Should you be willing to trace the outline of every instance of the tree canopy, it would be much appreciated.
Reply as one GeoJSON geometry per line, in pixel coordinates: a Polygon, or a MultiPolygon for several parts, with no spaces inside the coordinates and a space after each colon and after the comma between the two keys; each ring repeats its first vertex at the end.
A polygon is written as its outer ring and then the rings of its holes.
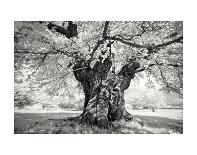
{"type": "Polygon", "coordinates": [[[60,90],[64,89],[68,90],[66,86],[73,77],[72,68],[77,60],[77,57],[81,57],[90,62],[90,66],[93,67],[101,54],[101,51],[105,50],[109,41],[113,41],[112,48],[112,52],[115,56],[114,60],[116,75],[120,70],[120,68],[132,58],[136,59],[140,64],[140,68],[136,72],[136,76],[142,76],[142,72],[144,71],[146,76],[152,76],[159,84],[163,86],[163,90],[168,91],[174,91],[182,96],[183,82],[183,23],[178,21],[136,21],[132,22],[128,21],[112,21],[108,22],[92,21],[77,21],[73,22],[77,27],[77,34],[73,37],[67,37],[69,22],[56,21],[54,22],[42,22],[30,21],[26,22],[20,21],[16,21],[14,29],[14,47],[15,75],[18,75],[26,71],[27,78],[37,84],[40,88],[45,86],[51,93],[60,93],[60,90]]]}

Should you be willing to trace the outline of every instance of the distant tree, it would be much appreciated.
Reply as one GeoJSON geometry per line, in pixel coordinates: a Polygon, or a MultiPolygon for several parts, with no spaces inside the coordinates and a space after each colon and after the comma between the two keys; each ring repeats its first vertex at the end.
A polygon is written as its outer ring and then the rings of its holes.
{"type": "Polygon", "coordinates": [[[132,115],[125,110],[124,92],[129,86],[131,81],[135,76],[145,72],[147,76],[154,76],[157,82],[163,86],[162,90],[167,91],[172,91],[182,95],[183,83],[183,23],[178,21],[172,22],[165,21],[161,22],[157,21],[121,22],[105,21],[107,22],[15,22],[14,37],[15,71],[19,71],[28,67],[30,71],[28,78],[34,77],[41,86],[48,85],[50,90],[57,91],[65,88],[69,78],[74,78],[80,83],[85,95],[85,99],[83,112],[80,117],[83,122],[96,125],[100,127],[108,127],[111,122],[123,119],[128,121],[133,119],[132,115]],[[70,28],[68,27],[74,24],[74,27],[70,28]],[[65,24],[69,25],[66,28],[65,24]]]}

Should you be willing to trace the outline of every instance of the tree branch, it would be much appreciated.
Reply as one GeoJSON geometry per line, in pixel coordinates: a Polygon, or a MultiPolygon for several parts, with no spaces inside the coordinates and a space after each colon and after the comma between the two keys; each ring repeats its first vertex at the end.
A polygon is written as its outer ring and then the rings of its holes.
{"type": "Polygon", "coordinates": [[[109,25],[109,21],[106,21],[105,24],[103,32],[103,38],[106,38],[107,36],[107,32],[109,25]]]}
{"type": "Polygon", "coordinates": [[[21,49],[20,50],[18,49],[14,51],[14,54],[29,54],[40,55],[44,55],[48,53],[42,53],[32,52],[31,50],[21,49]]]}
{"type": "Polygon", "coordinates": [[[61,26],[55,24],[51,22],[48,22],[47,28],[50,30],[54,28],[56,32],[57,32],[65,36],[68,36],[69,35],[69,31],[65,28],[61,26]]]}
{"type": "MultiPolygon", "coordinates": [[[[164,76],[162,71],[160,67],[159,66],[158,64],[158,68],[160,72],[161,77],[163,81],[164,85],[167,85],[165,86],[169,89],[167,90],[173,91],[181,95],[182,95],[182,94],[178,88],[174,85],[173,84],[168,82],[166,77],[164,76]]],[[[156,63],[158,63],[157,60],[156,63]]]]}
{"type": "Polygon", "coordinates": [[[179,64],[168,64],[158,63],[156,64],[150,64],[146,67],[144,67],[135,71],[135,73],[141,72],[146,70],[150,67],[157,65],[158,66],[165,66],[176,67],[174,68],[179,67],[183,67],[183,65],[179,64]]]}
{"type": "Polygon", "coordinates": [[[181,36],[173,40],[169,41],[165,43],[159,44],[153,47],[154,48],[161,48],[169,45],[175,43],[183,43],[182,40],[183,40],[183,36],[181,36]]]}
{"type": "MultiPolygon", "coordinates": [[[[147,46],[134,43],[127,41],[122,38],[125,38],[121,36],[121,38],[115,36],[113,37],[107,37],[107,39],[112,39],[110,40],[118,41],[123,42],[121,43],[137,48],[148,48],[150,47],[147,47],[147,46]]],[[[156,49],[164,47],[174,43],[182,43],[183,36],[182,36],[180,37],[179,37],[173,40],[160,44],[156,45],[150,48],[153,48],[151,49],[156,49]]]]}
{"type": "Polygon", "coordinates": [[[34,75],[38,70],[44,63],[45,60],[47,56],[47,54],[45,54],[42,58],[41,56],[41,60],[38,64],[35,70],[36,71],[33,71],[29,76],[28,74],[29,77],[34,75]]]}
{"type": "Polygon", "coordinates": [[[133,47],[140,48],[146,48],[146,46],[134,43],[127,41],[123,39],[122,38],[124,37],[120,38],[115,36],[111,37],[107,37],[107,39],[117,41],[123,42],[122,43],[133,47]]]}
{"type": "Polygon", "coordinates": [[[32,52],[31,50],[21,49],[23,50],[15,49],[14,53],[17,54],[28,54],[39,55],[39,59],[41,59],[41,60],[38,64],[35,70],[36,71],[34,71],[28,76],[31,76],[35,74],[38,70],[44,63],[45,60],[48,55],[61,54],[67,55],[69,57],[74,57],[72,54],[64,50],[58,49],[57,49],[54,47],[51,48],[53,49],[48,52],[42,53],[32,52]],[[57,52],[54,52],[55,51],[57,52]]]}
{"type": "Polygon", "coordinates": [[[134,37],[141,37],[144,33],[148,32],[147,31],[143,25],[143,23],[146,21],[143,21],[140,26],[141,30],[140,32],[134,35],[129,38],[126,38],[120,35],[115,36],[118,37],[120,37],[125,40],[127,41],[131,41],[134,37]]]}
{"type": "MultiPolygon", "coordinates": [[[[143,45],[135,43],[128,41],[129,40],[120,35],[114,36],[111,37],[107,35],[107,31],[109,26],[109,21],[106,21],[105,24],[103,32],[103,39],[99,40],[93,50],[91,54],[89,55],[92,57],[88,60],[91,61],[93,60],[93,57],[97,49],[98,49],[100,45],[104,43],[104,41],[109,40],[119,41],[120,42],[127,45],[137,48],[144,48],[148,49],[150,48],[149,46],[145,45],[143,45]]],[[[151,49],[154,49],[154,51],[158,52],[160,48],[170,45],[174,43],[182,43],[183,37],[184,36],[181,36],[173,40],[160,44],[156,45],[151,47],[151,49]]],[[[141,30],[143,31],[138,34],[137,35],[137,36],[142,34],[146,31],[145,30],[141,30]]],[[[148,58],[150,55],[148,57],[146,56],[142,58],[147,59],[148,59],[148,58]]]]}
{"type": "Polygon", "coordinates": [[[93,57],[95,53],[101,44],[102,44],[108,39],[107,32],[109,25],[109,21],[106,21],[104,26],[103,35],[102,34],[103,39],[99,40],[93,50],[91,54],[90,53],[91,58],[87,61],[91,62],[93,59],[93,57]]]}
{"type": "Polygon", "coordinates": [[[90,53],[91,59],[90,57],[89,61],[90,63],[93,59],[93,57],[96,51],[99,47],[102,43],[103,44],[106,39],[101,39],[103,40],[99,40],[93,50],[91,54],[90,53]]]}
{"type": "Polygon", "coordinates": [[[64,50],[58,49],[57,49],[54,47],[51,48],[53,49],[48,52],[42,53],[34,52],[30,50],[26,49],[15,49],[14,54],[26,54],[41,55],[48,55],[61,54],[65,55],[69,57],[73,57],[73,54],[64,50]]]}

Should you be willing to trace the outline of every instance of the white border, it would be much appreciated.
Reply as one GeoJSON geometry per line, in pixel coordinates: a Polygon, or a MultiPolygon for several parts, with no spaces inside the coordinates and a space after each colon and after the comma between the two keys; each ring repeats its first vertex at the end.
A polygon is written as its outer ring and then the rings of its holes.
{"type": "Polygon", "coordinates": [[[121,154],[158,154],[162,155],[175,154],[195,154],[197,128],[196,127],[196,111],[197,107],[196,96],[196,58],[197,30],[195,1],[167,0],[160,1],[158,0],[140,0],[136,1],[126,0],[117,1],[113,0],[100,0],[96,1],[90,0],[51,1],[43,0],[33,0],[35,1],[20,0],[14,1],[8,0],[1,3],[1,50],[1,59],[0,64],[1,70],[1,90],[0,95],[1,99],[0,126],[0,140],[1,154],[8,154],[19,155],[28,154],[32,155],[39,154],[45,154],[49,155],[60,154],[121,154]],[[14,135],[14,113],[13,104],[14,84],[13,76],[14,72],[13,65],[13,21],[16,20],[110,20],[116,20],[183,20],[184,22],[184,131],[184,135],[14,135]]]}

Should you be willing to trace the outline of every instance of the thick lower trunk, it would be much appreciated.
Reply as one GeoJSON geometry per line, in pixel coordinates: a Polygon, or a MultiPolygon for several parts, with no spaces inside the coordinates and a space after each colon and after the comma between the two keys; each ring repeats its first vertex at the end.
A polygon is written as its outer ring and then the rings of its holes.
{"type": "Polygon", "coordinates": [[[103,63],[99,62],[91,69],[88,65],[81,61],[80,65],[75,65],[75,69],[84,67],[85,69],[78,71],[74,72],[76,79],[81,82],[84,90],[85,96],[84,110],[81,116],[83,122],[105,128],[109,127],[110,122],[117,121],[122,119],[129,120],[133,119],[132,115],[127,112],[125,108],[124,91],[129,87],[131,79],[134,77],[135,71],[139,66],[139,63],[135,63],[124,65],[120,73],[116,75],[110,72],[109,71],[111,67],[111,63],[110,59],[106,59],[103,63]]]}
{"type": "Polygon", "coordinates": [[[132,115],[127,112],[125,108],[124,93],[123,85],[128,80],[124,79],[122,79],[126,81],[121,81],[119,76],[115,76],[115,80],[113,81],[112,81],[108,79],[105,80],[99,85],[94,88],[91,96],[86,107],[83,112],[82,116],[82,120],[87,123],[96,125],[100,127],[104,127],[104,128],[108,127],[110,122],[117,121],[123,119],[128,120],[132,120],[132,115]]]}

